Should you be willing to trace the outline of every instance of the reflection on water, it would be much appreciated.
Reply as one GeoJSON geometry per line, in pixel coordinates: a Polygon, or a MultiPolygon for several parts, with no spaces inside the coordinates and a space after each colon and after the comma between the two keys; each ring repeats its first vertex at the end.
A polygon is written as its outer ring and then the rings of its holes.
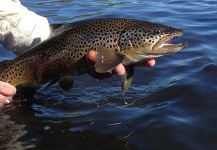
{"type": "MultiPolygon", "coordinates": [[[[168,0],[164,1],[114,0],[88,0],[80,1],[76,0],[72,1],[68,0],[44,0],[32,1],[22,0],[21,2],[36,13],[48,17],[50,23],[54,23],[71,22],[89,18],[104,17],[122,17],[138,19],[161,23],[178,28],[182,28],[185,32],[184,36],[173,42],[187,41],[190,45],[185,49],[176,54],[156,59],[156,65],[151,68],[136,68],[134,80],[129,90],[126,94],[121,94],[121,77],[114,77],[98,82],[87,75],[77,77],[75,83],[74,88],[69,92],[65,93],[58,86],[54,86],[46,90],[39,90],[32,101],[27,102],[21,98],[17,99],[23,102],[17,104],[17,108],[4,113],[0,113],[0,149],[59,149],[64,147],[64,149],[89,150],[106,150],[115,149],[119,150],[170,149],[195,149],[206,150],[217,149],[217,134],[216,125],[217,103],[216,99],[217,83],[216,75],[217,65],[216,66],[217,55],[216,46],[217,2],[213,0],[205,1],[168,0]]],[[[16,57],[11,53],[0,46],[0,60],[16,57]]]]}

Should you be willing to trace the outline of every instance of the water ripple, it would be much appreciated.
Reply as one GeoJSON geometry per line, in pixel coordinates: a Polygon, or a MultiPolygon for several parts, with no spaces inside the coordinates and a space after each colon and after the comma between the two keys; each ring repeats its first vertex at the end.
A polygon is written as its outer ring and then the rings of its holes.
{"type": "MultiPolygon", "coordinates": [[[[156,59],[156,66],[149,68],[136,68],[135,73],[134,80],[130,89],[126,94],[121,94],[121,77],[114,77],[98,82],[87,75],[76,78],[74,88],[67,93],[62,90],[56,85],[46,90],[42,89],[38,91],[32,104],[28,105],[23,105],[4,114],[0,114],[1,122],[0,146],[6,149],[18,148],[49,149],[61,149],[63,144],[65,149],[132,149],[197,149],[204,150],[217,148],[217,132],[216,128],[217,100],[216,102],[217,82],[217,53],[216,46],[217,2],[213,0],[196,1],[176,0],[155,1],[147,0],[142,1],[138,0],[90,0],[81,1],[77,0],[51,0],[35,1],[21,0],[21,2],[31,10],[48,18],[50,23],[72,22],[89,18],[108,17],[121,17],[132,18],[161,23],[171,26],[183,29],[185,34],[175,42],[188,41],[189,47],[175,54],[156,59]]],[[[15,57],[11,52],[7,51],[1,45],[0,50],[1,60],[13,58],[15,57]]]]}

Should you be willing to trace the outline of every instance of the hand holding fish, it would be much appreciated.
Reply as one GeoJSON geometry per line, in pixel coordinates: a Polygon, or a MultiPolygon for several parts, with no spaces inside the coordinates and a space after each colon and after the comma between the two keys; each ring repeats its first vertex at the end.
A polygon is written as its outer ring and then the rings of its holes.
{"type": "MultiPolygon", "coordinates": [[[[121,64],[117,65],[115,69],[111,72],[103,73],[97,73],[95,70],[94,66],[96,62],[96,51],[93,50],[89,52],[86,58],[86,61],[89,68],[89,75],[100,80],[107,78],[109,78],[114,74],[119,75],[117,76],[122,76],[124,75],[126,71],[125,72],[125,67],[121,64]]],[[[147,67],[151,67],[155,65],[155,60],[153,59],[151,59],[147,61],[142,63],[137,64],[134,66],[142,67],[146,66],[147,67]]]]}
{"type": "Polygon", "coordinates": [[[4,105],[4,104],[9,102],[12,98],[16,92],[16,88],[9,84],[5,82],[0,81],[0,107],[4,105]]]}

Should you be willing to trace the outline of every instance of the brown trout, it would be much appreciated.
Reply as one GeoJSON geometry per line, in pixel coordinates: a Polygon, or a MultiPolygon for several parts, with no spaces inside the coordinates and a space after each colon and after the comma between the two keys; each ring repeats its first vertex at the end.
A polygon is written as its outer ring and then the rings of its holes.
{"type": "Polygon", "coordinates": [[[19,56],[13,60],[4,62],[4,65],[1,70],[0,77],[0,81],[4,81],[11,84],[17,88],[17,90],[22,89],[22,87],[32,88],[36,90],[43,84],[48,83],[49,86],[57,82],[59,82],[60,87],[67,91],[67,90],[71,89],[73,83],[71,79],[67,78],[68,76],[72,77],[78,75],[88,73],[88,67],[86,66],[85,57],[90,50],[95,50],[97,53],[97,60],[95,66],[96,71],[99,73],[103,73],[111,71],[121,62],[126,68],[126,72],[123,78],[122,92],[126,92],[131,84],[133,75],[133,65],[150,59],[174,53],[188,46],[187,43],[175,44],[170,43],[174,38],[182,36],[183,32],[182,30],[155,23],[138,20],[119,18],[99,18],[101,19],[96,19],[80,21],[70,24],[63,25],[48,39],[31,48],[31,49],[19,56]]]}

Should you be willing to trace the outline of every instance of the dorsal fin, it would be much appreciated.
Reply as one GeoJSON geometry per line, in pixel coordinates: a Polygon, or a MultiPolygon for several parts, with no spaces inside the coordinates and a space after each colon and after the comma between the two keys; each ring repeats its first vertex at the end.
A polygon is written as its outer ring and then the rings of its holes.
{"type": "Polygon", "coordinates": [[[51,37],[55,36],[70,28],[72,26],[68,23],[64,23],[66,24],[58,24],[56,29],[53,28],[56,26],[52,25],[54,26],[50,26],[52,32],[50,36],[51,37]]]}

